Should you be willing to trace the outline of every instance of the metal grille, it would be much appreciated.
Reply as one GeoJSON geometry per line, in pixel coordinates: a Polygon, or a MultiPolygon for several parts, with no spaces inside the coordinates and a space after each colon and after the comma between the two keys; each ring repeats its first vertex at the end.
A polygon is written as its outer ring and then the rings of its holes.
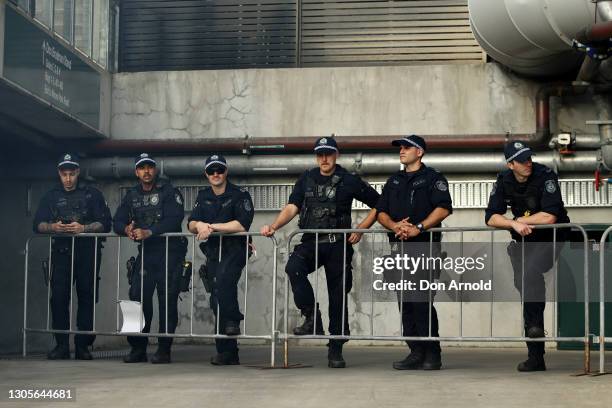
{"type": "MultiPolygon", "coordinates": [[[[595,190],[593,179],[562,179],[560,183],[561,192],[566,207],[612,207],[612,185],[608,184],[601,185],[599,192],[595,190]]],[[[477,181],[449,181],[449,189],[453,202],[453,209],[473,209],[486,208],[494,180],[479,180],[477,181]]],[[[256,211],[277,211],[283,208],[286,204],[293,187],[293,184],[254,184],[250,185],[242,185],[250,192],[256,211]]],[[[178,186],[185,199],[185,211],[191,211],[197,197],[198,190],[204,187],[203,185],[186,185],[178,186]]],[[[353,205],[353,210],[362,210],[369,208],[363,204],[354,200],[353,205]]],[[[378,192],[382,192],[383,183],[370,183],[378,192]]],[[[124,187],[120,189],[122,198],[128,188],[124,187]]]]}
{"type": "Polygon", "coordinates": [[[484,60],[484,53],[473,36],[469,23],[467,0],[390,1],[384,0],[363,1],[341,0],[332,1],[310,0],[303,0],[301,20],[301,63],[305,66],[313,65],[322,66],[390,64],[394,63],[411,64],[420,63],[479,62],[484,60]]]}
{"type": "Polygon", "coordinates": [[[481,62],[486,56],[471,33],[466,0],[334,0],[301,0],[292,1],[270,0],[121,0],[120,5],[120,71],[138,71],[263,67],[413,64],[481,62]]]}
{"type": "Polygon", "coordinates": [[[267,66],[283,67],[295,65],[296,3],[278,0],[195,0],[189,1],[141,0],[121,0],[120,5],[120,71],[139,71],[262,67],[267,66]]]}

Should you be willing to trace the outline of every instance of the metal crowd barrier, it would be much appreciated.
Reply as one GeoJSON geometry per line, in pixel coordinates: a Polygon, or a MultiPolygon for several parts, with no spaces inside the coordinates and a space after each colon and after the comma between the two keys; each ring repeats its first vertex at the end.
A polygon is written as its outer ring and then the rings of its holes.
{"type": "Polygon", "coordinates": [[[612,337],[606,337],[605,326],[605,305],[606,301],[605,284],[605,246],[607,238],[612,232],[612,226],[609,226],[604,232],[600,240],[599,254],[600,258],[600,283],[599,281],[600,289],[600,304],[599,311],[600,315],[599,334],[599,374],[606,374],[605,367],[605,349],[606,343],[612,343],[612,337]]]}
{"type": "MultiPolygon", "coordinates": [[[[269,334],[263,335],[248,334],[247,329],[248,303],[249,245],[249,237],[263,236],[256,232],[243,232],[230,234],[215,233],[211,236],[219,236],[219,261],[221,261],[224,236],[245,236],[245,243],[246,263],[244,269],[244,317],[242,334],[237,336],[229,336],[219,333],[219,318],[216,319],[216,328],[214,334],[206,334],[194,333],[193,327],[194,315],[194,299],[196,266],[196,235],[189,233],[168,233],[160,236],[165,238],[165,281],[166,285],[165,308],[165,333],[120,332],[119,323],[119,300],[121,268],[121,239],[127,237],[109,233],[87,233],[69,236],[47,235],[37,235],[28,239],[25,246],[24,303],[23,332],[23,357],[27,355],[27,333],[56,333],[90,335],[158,337],[188,338],[253,339],[262,339],[270,341],[271,349],[270,363],[273,368],[275,364],[276,316],[276,303],[277,253],[278,246],[275,237],[269,237],[273,247],[272,294],[272,316],[269,334]],[[98,240],[102,238],[117,239],[117,270],[115,291],[116,295],[116,331],[96,331],[96,307],[98,251],[94,251],[94,263],[93,267],[94,281],[93,323],[91,331],[81,331],[73,329],[73,299],[75,240],[94,237],[94,248],[97,248],[98,240]],[[190,329],[188,334],[176,333],[168,333],[168,244],[171,237],[186,237],[191,240],[192,254],[191,258],[192,266],[192,272],[190,284],[191,299],[189,316],[190,322],[190,329]],[[50,328],[50,308],[52,277],[52,260],[53,253],[52,246],[53,238],[62,238],[71,239],[71,253],[69,313],[69,330],[57,330],[50,328]],[[28,327],[28,290],[30,246],[33,239],[49,239],[48,265],[47,308],[46,328],[28,327]]],[[[144,271],[144,262],[140,262],[140,293],[141,305],[143,301],[144,271]]],[[[145,255],[146,240],[142,244],[142,259],[145,255]]],[[[140,312],[140,326],[142,326],[143,313],[140,312]]],[[[219,316],[218,301],[216,316],[219,316]]]]}
{"type": "MultiPolygon", "coordinates": [[[[302,339],[392,341],[444,341],[467,342],[512,342],[539,341],[544,342],[567,341],[579,341],[584,342],[584,374],[590,373],[590,348],[589,317],[589,292],[588,245],[587,233],[581,225],[572,223],[562,224],[538,225],[534,229],[553,229],[553,244],[556,248],[557,228],[574,228],[582,233],[584,256],[584,336],[576,337],[557,337],[555,328],[555,336],[539,338],[500,336],[493,336],[493,327],[491,323],[490,336],[475,337],[459,336],[443,336],[431,337],[432,325],[432,312],[428,313],[429,317],[429,335],[425,337],[374,335],[373,330],[374,315],[371,309],[370,314],[370,335],[345,335],[344,320],[346,305],[345,296],[342,309],[342,335],[316,335],[316,318],[315,325],[312,335],[296,335],[289,332],[289,279],[285,273],[284,302],[284,334],[280,335],[284,342],[284,367],[289,367],[289,349],[288,344],[290,339],[302,339]]],[[[347,234],[355,232],[366,234],[387,234],[391,231],[384,229],[299,229],[290,233],[287,238],[287,253],[291,254],[291,244],[294,237],[303,234],[314,234],[317,245],[315,245],[315,286],[314,290],[315,298],[315,317],[318,303],[318,243],[320,235],[333,234],[343,234],[343,293],[345,293],[346,277],[346,268],[347,234]]],[[[501,230],[488,227],[447,227],[443,228],[433,228],[427,231],[430,235],[430,256],[432,249],[434,232],[460,232],[460,243],[464,242],[463,233],[468,232],[490,232],[492,246],[494,233],[501,230]]],[[[525,242],[523,238],[522,243],[522,254],[523,261],[522,276],[523,282],[521,296],[521,319],[523,319],[524,300],[523,295],[525,288],[524,281],[525,277],[524,254],[525,242]]],[[[554,283],[554,294],[557,292],[556,284],[557,262],[553,250],[554,283]]],[[[400,333],[403,333],[402,328],[402,298],[400,302],[400,333]]],[[[431,310],[433,300],[430,288],[429,295],[429,310],[431,310]]],[[[460,322],[462,328],[463,300],[460,300],[461,313],[460,322]]],[[[370,288],[372,308],[374,303],[373,288],[370,288]]],[[[489,304],[492,311],[493,299],[489,304]]],[[[557,302],[556,295],[554,301],[556,308],[557,302]]]]}

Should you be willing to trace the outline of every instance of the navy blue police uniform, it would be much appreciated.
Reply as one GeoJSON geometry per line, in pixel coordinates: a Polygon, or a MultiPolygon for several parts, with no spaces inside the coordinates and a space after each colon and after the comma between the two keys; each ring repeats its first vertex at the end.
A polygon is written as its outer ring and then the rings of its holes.
{"type": "MultiPolygon", "coordinates": [[[[98,239],[97,249],[94,237],[81,238],[77,235],[74,241],[74,264],[72,264],[72,239],[67,237],[53,237],[51,260],[52,268],[50,279],[51,289],[51,300],[52,326],[53,330],[68,330],[70,326],[69,317],[69,307],[71,296],[71,269],[74,265],[73,278],[78,299],[77,318],[77,327],[79,331],[91,331],[93,327],[94,287],[96,287],[95,302],[98,301],[100,267],[102,239],[98,239]],[[94,263],[96,263],[96,269],[94,273],[94,263]]],[[[79,183],[73,191],[66,191],[60,183],[43,196],[36,212],[33,223],[34,232],[38,232],[38,225],[43,222],[54,223],[60,221],[65,224],[76,222],[85,225],[96,222],[102,224],[104,232],[109,232],[111,227],[111,215],[102,193],[93,187],[79,183]]],[[[95,335],[75,335],[74,341],[77,348],[92,345],[95,335]]],[[[55,337],[58,346],[68,349],[69,335],[57,333],[55,337]]]]}
{"type": "MultiPolygon", "coordinates": [[[[383,188],[381,196],[376,208],[379,213],[386,213],[395,223],[407,218],[412,225],[418,225],[424,220],[437,208],[443,208],[452,213],[452,200],[450,195],[446,178],[437,170],[422,164],[418,171],[413,172],[399,171],[388,179],[383,188]]],[[[429,292],[413,291],[405,294],[403,290],[398,296],[398,302],[401,303],[402,315],[403,336],[425,337],[429,336],[429,315],[431,312],[431,337],[439,337],[437,312],[433,302],[429,311],[429,292]]],[[[434,242],[433,249],[439,254],[441,232],[430,233],[422,232],[416,236],[405,240],[398,239],[393,232],[388,234],[393,256],[400,253],[417,257],[424,253],[429,255],[429,241],[434,242]]],[[[441,349],[438,341],[425,342],[413,341],[407,341],[411,351],[418,355],[422,356],[428,353],[439,356],[441,349]]],[[[409,279],[430,279],[429,272],[422,269],[409,279]]],[[[407,138],[400,141],[394,141],[394,146],[404,142],[407,138]]],[[[418,142],[424,144],[421,138],[417,138],[418,142]]],[[[437,228],[441,225],[434,225],[429,228],[437,228]]]]}
{"type": "MultiPolygon", "coordinates": [[[[551,269],[560,252],[552,243],[553,239],[560,243],[568,239],[568,229],[559,228],[556,233],[551,229],[537,229],[523,238],[514,230],[510,230],[513,241],[507,247],[513,269],[515,286],[522,295],[524,302],[524,322],[526,335],[530,337],[530,329],[540,334],[534,337],[544,336],[545,283],[543,274],[551,269]],[[524,250],[525,258],[522,262],[523,239],[525,243],[524,250]]],[[[525,182],[519,184],[510,168],[499,173],[490,195],[488,206],[485,213],[486,224],[493,214],[504,215],[509,207],[515,219],[520,217],[532,215],[542,211],[556,216],[556,224],[570,222],[569,218],[562,199],[557,176],[551,169],[538,163],[533,163],[531,174],[525,182]]],[[[544,353],[544,342],[527,342],[529,357],[536,361],[542,361],[544,353]]],[[[512,143],[510,150],[526,149],[517,141],[518,148],[513,148],[512,143]]]]}
{"type": "MultiPolygon", "coordinates": [[[[115,214],[114,221],[114,232],[120,235],[125,235],[125,228],[133,221],[136,228],[149,229],[153,235],[144,241],[144,256],[143,252],[143,242],[139,242],[138,252],[129,291],[130,300],[141,301],[141,291],[145,324],[143,330],[144,334],[150,332],[153,312],[152,296],[157,289],[159,317],[159,333],[174,333],[178,322],[177,302],[180,291],[180,279],[187,246],[185,237],[168,237],[167,281],[166,277],[166,238],[158,236],[165,233],[182,232],[181,226],[184,215],[184,206],[182,194],[169,183],[156,183],[151,191],[144,191],[140,183],[127,192],[115,214]],[[141,281],[141,263],[144,258],[143,277],[141,281]],[[168,320],[166,326],[166,300],[168,308],[167,314],[168,320]]],[[[148,337],[128,336],[128,342],[136,352],[145,353],[148,342],[148,337]]],[[[172,342],[172,337],[160,337],[158,340],[159,348],[169,352],[172,342]]]]}
{"type": "MultiPolygon", "coordinates": [[[[315,301],[313,289],[308,279],[308,275],[324,265],[327,282],[329,305],[329,332],[333,335],[350,335],[348,321],[348,307],[344,311],[344,319],[342,313],[342,304],[347,305],[346,296],[352,288],[352,257],[354,252],[351,244],[343,240],[343,234],[326,234],[320,233],[318,239],[318,264],[315,269],[315,234],[303,234],[301,243],[295,247],[289,258],[285,269],[290,281],[295,303],[305,317],[313,316],[315,301]]],[[[351,229],[351,207],[354,198],[373,209],[380,198],[376,190],[358,176],[350,173],[338,164],[334,172],[331,176],[322,176],[318,167],[304,172],[297,181],[287,203],[295,205],[300,211],[299,224],[300,229],[351,229]]],[[[317,334],[322,334],[323,330],[319,311],[317,306],[316,327],[317,334]]],[[[331,345],[343,343],[345,341],[331,341],[331,345]]],[[[299,326],[294,332],[298,334],[313,334],[299,332],[299,326]]]]}
{"type": "MultiPolygon", "coordinates": [[[[206,257],[207,280],[211,283],[210,287],[211,291],[210,306],[218,320],[219,333],[224,334],[228,322],[237,323],[245,318],[239,308],[237,286],[247,259],[248,246],[250,239],[245,236],[210,236],[207,241],[200,244],[200,248],[206,257]]],[[[187,222],[200,221],[211,224],[238,221],[247,232],[250,227],[254,217],[253,203],[250,194],[245,190],[227,181],[224,194],[216,195],[210,186],[199,191],[193,210],[187,222]]],[[[237,357],[238,349],[236,339],[215,339],[217,353],[237,357]]]]}

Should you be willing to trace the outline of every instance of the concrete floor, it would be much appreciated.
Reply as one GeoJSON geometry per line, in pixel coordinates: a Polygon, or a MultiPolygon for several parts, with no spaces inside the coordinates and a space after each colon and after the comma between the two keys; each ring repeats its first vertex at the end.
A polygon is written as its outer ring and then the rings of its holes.
{"type": "MultiPolygon", "coordinates": [[[[444,348],[443,353],[444,370],[437,372],[413,371],[398,371],[391,369],[391,361],[403,358],[406,349],[398,347],[346,347],[344,355],[348,365],[346,369],[330,369],[326,367],[326,347],[291,347],[291,361],[312,365],[305,369],[259,369],[248,365],[266,365],[269,361],[269,348],[259,346],[241,347],[241,366],[216,367],[207,363],[215,348],[205,346],[179,346],[174,349],[172,365],[123,364],[118,356],[87,362],[70,360],[62,361],[48,361],[40,357],[0,359],[0,407],[80,406],[95,407],[324,407],[471,407],[612,407],[612,376],[572,376],[582,368],[582,353],[571,351],[547,351],[548,372],[518,373],[514,366],[526,356],[524,349],[444,348]],[[76,403],[8,402],[7,393],[8,388],[33,388],[42,387],[71,387],[76,390],[76,403]]],[[[592,353],[594,364],[598,361],[597,353],[592,353]]]]}

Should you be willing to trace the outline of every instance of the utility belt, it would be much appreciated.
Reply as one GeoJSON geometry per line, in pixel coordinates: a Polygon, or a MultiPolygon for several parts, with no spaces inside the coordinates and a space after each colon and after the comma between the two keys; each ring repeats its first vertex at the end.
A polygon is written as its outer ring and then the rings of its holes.
{"type": "MultiPolygon", "coordinates": [[[[318,243],[321,244],[328,243],[343,242],[344,234],[340,233],[318,233],[318,243]]],[[[307,241],[312,240],[313,242],[316,238],[316,234],[312,233],[307,233],[309,234],[304,234],[304,238],[303,241],[307,241]]]]}
{"type": "MultiPolygon", "coordinates": [[[[181,263],[180,273],[176,276],[169,276],[169,280],[173,279],[177,280],[178,287],[180,292],[187,292],[190,290],[190,286],[192,273],[192,262],[184,260],[181,263]]],[[[131,286],[135,275],[140,272],[140,266],[137,262],[135,257],[131,256],[126,263],[127,273],[127,277],[129,285],[131,286]]]]}

